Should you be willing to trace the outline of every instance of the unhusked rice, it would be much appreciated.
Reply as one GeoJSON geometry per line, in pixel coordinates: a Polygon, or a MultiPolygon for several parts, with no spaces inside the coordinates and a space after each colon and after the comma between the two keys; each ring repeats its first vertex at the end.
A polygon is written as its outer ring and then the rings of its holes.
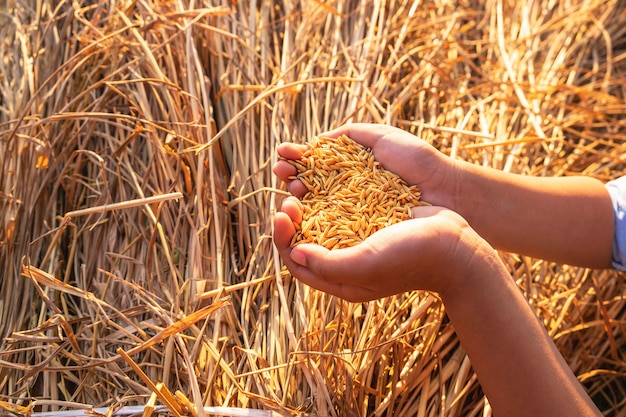
{"type": "Polygon", "coordinates": [[[300,180],[308,190],[302,199],[303,211],[301,225],[296,225],[296,233],[292,241],[292,245],[303,243],[316,243],[329,249],[353,246],[384,227],[412,218],[411,208],[425,203],[420,200],[420,191],[416,186],[407,184],[402,178],[387,170],[376,160],[370,149],[344,135],[337,138],[317,137],[312,140],[300,160],[289,160],[297,169],[296,178],[300,180]]]}

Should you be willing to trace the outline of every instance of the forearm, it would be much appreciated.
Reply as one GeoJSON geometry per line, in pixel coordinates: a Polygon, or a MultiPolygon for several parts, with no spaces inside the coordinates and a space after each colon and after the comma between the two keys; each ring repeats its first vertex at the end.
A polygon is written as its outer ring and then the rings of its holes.
{"type": "Polygon", "coordinates": [[[547,416],[551,417],[566,416],[596,416],[600,414],[573,374],[500,261],[494,253],[483,256],[487,261],[476,270],[470,265],[471,275],[464,278],[464,282],[448,290],[442,297],[447,312],[478,376],[480,382],[497,416],[547,416]]]}
{"type": "Polygon", "coordinates": [[[611,267],[611,261],[614,221],[611,200],[603,183],[590,177],[533,177],[506,173],[493,169],[481,167],[457,160],[454,180],[448,182],[450,189],[441,191],[436,197],[442,201],[434,202],[455,210],[464,217],[477,232],[498,249],[569,264],[597,268],[611,267]]]}

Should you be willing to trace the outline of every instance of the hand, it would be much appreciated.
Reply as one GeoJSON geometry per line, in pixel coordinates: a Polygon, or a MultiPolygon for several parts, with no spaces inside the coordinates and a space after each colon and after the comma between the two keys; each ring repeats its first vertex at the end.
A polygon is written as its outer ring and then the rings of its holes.
{"type": "MultiPolygon", "coordinates": [[[[274,242],[284,263],[292,274],[308,285],[352,302],[362,302],[417,289],[438,293],[496,414],[500,415],[597,416],[601,415],[583,389],[521,293],[492,247],[471,228],[461,215],[442,207],[424,206],[413,208],[413,219],[384,228],[353,247],[328,251],[320,245],[302,244],[292,247],[290,242],[296,231],[294,225],[302,222],[302,205],[296,197],[288,197],[274,219],[274,242]]],[[[375,157],[386,168],[421,188],[425,201],[454,208],[464,216],[475,212],[479,213],[477,224],[487,231],[503,229],[506,236],[514,234],[508,225],[522,224],[523,229],[533,230],[532,223],[519,222],[520,215],[537,210],[527,210],[525,187],[493,170],[487,172],[479,171],[470,164],[456,164],[426,144],[399,130],[384,126],[352,125],[328,133],[332,137],[344,133],[373,150],[375,157]],[[503,217],[494,222],[479,218],[495,203],[503,201],[502,194],[510,195],[512,187],[520,197],[514,203],[525,208],[514,216],[503,217]],[[454,196],[467,206],[446,204],[445,193],[454,196]],[[454,186],[462,183],[463,168],[466,172],[463,189],[454,186]],[[494,180],[497,186],[485,191],[494,180]],[[456,195],[461,189],[466,195],[456,195]]],[[[297,160],[307,147],[302,145],[284,144],[279,147],[281,157],[297,160]]],[[[286,182],[295,174],[295,169],[286,162],[275,164],[274,172],[286,182]]],[[[288,189],[296,196],[303,196],[306,190],[300,181],[290,180],[288,189]]]]}
{"type": "MultiPolygon", "coordinates": [[[[455,166],[453,161],[430,145],[406,131],[390,126],[379,124],[367,124],[362,123],[346,125],[320,136],[337,137],[344,134],[365,146],[371,148],[376,159],[382,164],[384,168],[397,174],[410,184],[416,185],[421,189],[423,200],[435,205],[439,204],[445,200],[450,194],[454,194],[454,190],[445,190],[446,186],[454,186],[455,182],[451,180],[455,172],[455,166]]],[[[273,166],[274,173],[281,179],[287,183],[288,190],[296,197],[302,197],[307,191],[301,182],[292,178],[297,174],[295,168],[286,161],[280,161],[273,166]]],[[[294,160],[300,158],[308,146],[291,143],[284,143],[278,146],[278,153],[282,158],[294,160]]]]}
{"type": "Polygon", "coordinates": [[[426,206],[413,208],[413,219],[384,228],[354,247],[329,251],[321,246],[312,244],[301,244],[294,247],[289,246],[295,231],[294,223],[301,223],[301,204],[294,196],[284,200],[281,212],[276,215],[274,222],[274,241],[284,263],[292,274],[307,285],[353,302],[367,301],[416,289],[432,291],[443,295],[457,284],[453,281],[463,278],[474,257],[485,250],[494,252],[456,213],[439,207],[426,206]]]}

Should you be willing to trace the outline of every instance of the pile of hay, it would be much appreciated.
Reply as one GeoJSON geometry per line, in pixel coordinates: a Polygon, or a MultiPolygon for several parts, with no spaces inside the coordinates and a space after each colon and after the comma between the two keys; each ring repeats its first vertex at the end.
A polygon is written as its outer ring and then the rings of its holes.
{"type": "MultiPolygon", "coordinates": [[[[301,142],[348,121],[384,122],[414,132],[450,156],[508,171],[543,176],[583,174],[606,180],[625,174],[626,125],[626,1],[570,0],[555,2],[476,1],[372,2],[358,0],[228,1],[218,5],[188,0],[37,1],[14,0],[0,3],[0,410],[21,415],[92,407],[148,414],[167,411],[172,415],[252,415],[389,416],[393,415],[486,416],[491,412],[469,363],[437,297],[418,291],[363,304],[351,304],[313,290],[288,277],[272,244],[272,216],[285,193],[271,172],[279,141],[301,142]]],[[[623,276],[611,271],[591,271],[508,254],[501,255],[586,389],[606,414],[622,413],[626,404],[625,320],[626,306],[623,276]]]]}

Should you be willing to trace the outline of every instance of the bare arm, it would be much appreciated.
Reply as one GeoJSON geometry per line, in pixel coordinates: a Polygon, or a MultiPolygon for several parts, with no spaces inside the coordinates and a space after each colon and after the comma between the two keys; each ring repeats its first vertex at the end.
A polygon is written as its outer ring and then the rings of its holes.
{"type": "Polygon", "coordinates": [[[603,183],[590,177],[534,177],[511,174],[455,160],[455,173],[450,181],[432,193],[433,203],[448,207],[462,215],[476,231],[496,248],[558,262],[595,268],[607,268],[611,266],[614,220],[611,199],[603,183]]]}
{"type": "Polygon", "coordinates": [[[510,276],[494,250],[455,213],[438,207],[414,208],[414,219],[385,228],[354,247],[330,251],[320,246],[307,244],[291,247],[290,242],[295,231],[293,223],[301,220],[298,200],[288,199],[274,221],[274,240],[281,256],[291,273],[308,285],[352,301],[365,301],[414,289],[421,289],[436,292],[440,295],[456,331],[469,357],[496,415],[509,417],[522,416],[548,417],[597,416],[601,415],[581,386],[510,276]]]}
{"type": "MultiPolygon", "coordinates": [[[[548,178],[517,175],[449,158],[418,138],[400,129],[384,125],[349,124],[327,133],[332,136],[344,134],[372,149],[377,159],[388,169],[421,188],[424,200],[434,205],[446,207],[461,214],[480,235],[498,249],[563,263],[595,268],[610,268],[611,262],[614,222],[612,206],[608,192],[600,181],[587,177],[558,177],[548,178]]],[[[286,158],[297,158],[302,149],[285,144],[283,150],[286,158]]],[[[294,180],[289,189],[296,195],[302,195],[304,188],[294,180]]],[[[278,174],[285,180],[288,169],[278,168],[278,174]]]]}
{"type": "Polygon", "coordinates": [[[600,414],[574,375],[513,281],[497,259],[484,255],[479,264],[463,281],[442,296],[447,312],[479,378],[482,387],[494,410],[495,416],[591,416],[600,414]]]}
{"type": "MultiPolygon", "coordinates": [[[[301,221],[301,204],[293,197],[285,200],[282,213],[277,214],[274,225],[274,240],[282,259],[292,274],[308,285],[351,301],[370,300],[415,289],[428,290],[439,294],[496,414],[500,416],[600,416],[599,412],[581,386],[510,276],[490,244],[498,248],[569,263],[600,267],[609,266],[613,228],[613,215],[609,196],[601,183],[587,178],[544,179],[518,176],[451,160],[408,133],[387,126],[351,125],[328,133],[332,135],[345,134],[373,149],[376,158],[386,167],[422,189],[424,199],[434,205],[448,207],[423,207],[413,208],[414,219],[382,229],[355,247],[330,251],[316,245],[289,246],[297,223],[301,221]]],[[[303,184],[292,180],[295,170],[284,161],[274,166],[274,172],[289,183],[289,190],[296,196],[304,194],[303,184]]],[[[278,150],[282,157],[295,160],[304,151],[302,146],[284,143],[278,150]]]]}

